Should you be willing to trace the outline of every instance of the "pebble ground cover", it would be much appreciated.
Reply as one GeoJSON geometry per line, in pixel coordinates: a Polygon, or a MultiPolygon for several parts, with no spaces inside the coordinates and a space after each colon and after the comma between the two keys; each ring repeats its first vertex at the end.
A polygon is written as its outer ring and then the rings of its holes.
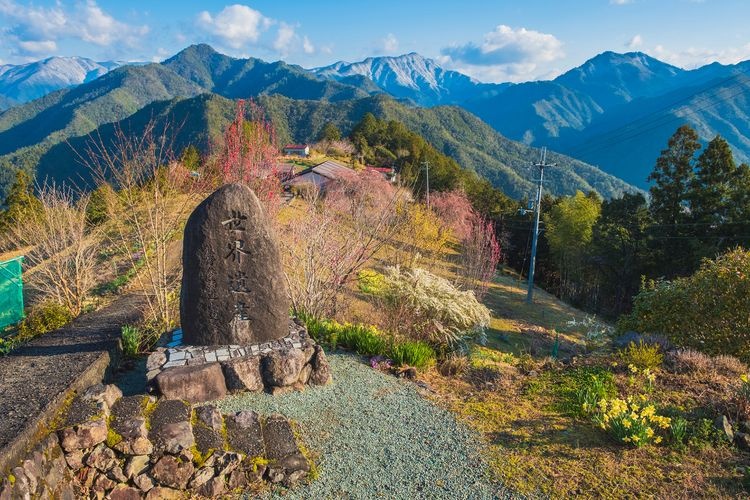
{"type": "Polygon", "coordinates": [[[334,381],[329,386],[278,396],[249,393],[228,397],[216,404],[225,412],[251,409],[263,414],[281,413],[299,423],[304,441],[315,455],[320,476],[308,486],[301,485],[285,493],[284,498],[435,498],[509,498],[510,494],[489,479],[489,469],[482,457],[479,436],[457,422],[452,414],[434,405],[420,395],[418,386],[374,370],[353,355],[336,353],[329,355],[334,381]]]}

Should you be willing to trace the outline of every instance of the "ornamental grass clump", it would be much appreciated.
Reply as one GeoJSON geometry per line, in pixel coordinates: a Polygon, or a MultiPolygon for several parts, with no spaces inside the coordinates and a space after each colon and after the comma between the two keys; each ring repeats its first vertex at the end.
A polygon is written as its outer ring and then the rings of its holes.
{"type": "Polygon", "coordinates": [[[483,341],[484,330],[490,323],[490,311],[477,300],[473,292],[459,290],[447,280],[421,269],[404,270],[398,267],[391,267],[386,270],[384,286],[381,295],[390,320],[389,328],[404,336],[429,342],[441,349],[453,350],[464,342],[474,340],[483,341]]]}
{"type": "Polygon", "coordinates": [[[639,447],[649,443],[659,444],[662,440],[662,434],[671,427],[671,418],[664,416],[658,415],[655,406],[647,401],[646,397],[642,395],[638,398],[630,397],[623,399],[617,398],[600,400],[598,404],[598,411],[594,418],[595,423],[617,441],[639,447]]]}

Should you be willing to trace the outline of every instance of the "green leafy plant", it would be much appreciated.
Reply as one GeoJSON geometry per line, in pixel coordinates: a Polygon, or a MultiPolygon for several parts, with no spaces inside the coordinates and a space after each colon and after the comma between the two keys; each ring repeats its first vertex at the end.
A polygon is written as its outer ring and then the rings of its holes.
{"type": "Polygon", "coordinates": [[[73,316],[67,307],[55,302],[50,301],[34,306],[23,321],[18,325],[17,340],[27,340],[60,328],[72,321],[73,316]]]}
{"type": "Polygon", "coordinates": [[[429,367],[435,363],[436,355],[435,351],[429,344],[419,341],[407,341],[399,343],[395,343],[388,353],[389,357],[393,360],[396,365],[406,365],[421,369],[429,367]]]}
{"type": "Polygon", "coordinates": [[[689,423],[687,432],[688,438],[688,444],[693,447],[699,449],[710,447],[715,447],[727,444],[728,440],[726,436],[720,430],[716,428],[714,424],[710,419],[701,418],[696,421],[689,423]]]}
{"type": "Polygon", "coordinates": [[[632,365],[642,370],[646,369],[653,370],[661,367],[664,358],[659,346],[654,344],[648,344],[641,341],[637,343],[631,341],[628,346],[619,353],[620,357],[625,364],[632,365]]]}
{"type": "Polygon", "coordinates": [[[575,417],[589,417],[596,412],[600,401],[614,396],[616,392],[613,374],[604,368],[598,367],[581,367],[563,373],[558,384],[558,392],[562,398],[562,410],[575,417]]]}
{"type": "Polygon", "coordinates": [[[134,326],[126,325],[121,328],[121,338],[123,351],[126,356],[131,357],[136,357],[140,350],[142,335],[140,329],[134,326]]]}
{"type": "Polygon", "coordinates": [[[680,416],[672,418],[670,426],[670,433],[671,443],[677,448],[684,447],[688,432],[688,420],[680,416]]]}
{"type": "Polygon", "coordinates": [[[333,350],[340,346],[354,351],[358,354],[365,356],[382,356],[392,359],[396,365],[409,365],[419,369],[428,367],[435,363],[436,354],[433,348],[425,342],[413,341],[399,341],[380,331],[374,326],[348,323],[340,323],[334,320],[318,319],[301,313],[300,317],[305,323],[309,335],[319,343],[327,343],[333,350]]]}

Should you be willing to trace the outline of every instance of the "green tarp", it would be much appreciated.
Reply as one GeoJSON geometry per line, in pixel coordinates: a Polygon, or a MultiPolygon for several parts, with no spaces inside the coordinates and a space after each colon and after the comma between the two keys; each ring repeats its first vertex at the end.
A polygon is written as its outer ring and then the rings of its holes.
{"type": "Polygon", "coordinates": [[[4,262],[0,262],[0,329],[18,322],[24,318],[23,285],[22,282],[22,265],[23,257],[19,257],[4,262]]]}

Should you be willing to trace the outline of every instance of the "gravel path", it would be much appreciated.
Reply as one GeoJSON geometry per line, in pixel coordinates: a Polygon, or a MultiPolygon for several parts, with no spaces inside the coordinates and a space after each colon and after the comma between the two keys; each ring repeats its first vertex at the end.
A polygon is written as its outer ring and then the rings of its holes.
{"type": "Polygon", "coordinates": [[[329,355],[334,381],[331,385],[275,397],[265,394],[244,394],[225,398],[216,404],[225,412],[251,409],[264,414],[281,413],[301,424],[304,441],[312,451],[321,455],[317,462],[321,476],[309,486],[299,486],[287,493],[284,498],[452,498],[496,498],[509,496],[502,488],[489,480],[487,467],[480,457],[478,437],[457,422],[450,413],[437,407],[419,395],[415,385],[375,371],[354,356],[343,354],[329,355]]]}

